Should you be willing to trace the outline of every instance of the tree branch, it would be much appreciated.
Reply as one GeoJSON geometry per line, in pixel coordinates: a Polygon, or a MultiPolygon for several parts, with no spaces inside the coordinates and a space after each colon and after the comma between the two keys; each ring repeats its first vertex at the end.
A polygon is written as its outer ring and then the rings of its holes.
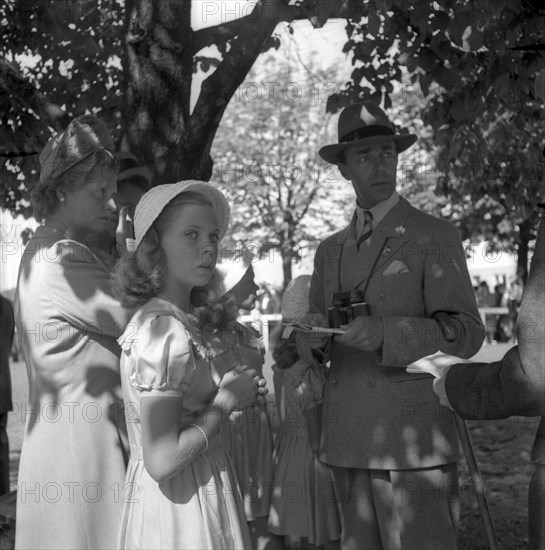
{"type": "Polygon", "coordinates": [[[193,32],[192,49],[192,53],[195,54],[204,48],[218,43],[225,42],[236,37],[239,33],[242,27],[246,24],[251,24],[255,18],[250,14],[239,19],[198,30],[193,32]]]}
{"type": "MultiPolygon", "coordinates": [[[[264,44],[276,27],[278,20],[261,14],[256,20],[255,24],[242,27],[237,37],[232,43],[231,48],[212,75],[204,81],[191,118],[188,139],[194,141],[197,146],[202,147],[202,140],[207,139],[206,147],[210,147],[224,112],[236,89],[241,85],[263,48],[264,44]]],[[[270,4],[269,0],[257,3],[252,14],[257,10],[264,10],[264,4],[270,4]]]]}
{"type": "Polygon", "coordinates": [[[257,3],[251,13],[240,18],[213,26],[197,30],[193,34],[194,54],[206,47],[232,39],[239,35],[241,29],[248,25],[252,26],[257,23],[257,19],[263,17],[280,22],[290,22],[309,19],[318,13],[324,14],[328,17],[338,17],[339,2],[335,0],[321,0],[314,2],[306,0],[297,5],[290,5],[280,0],[266,0],[257,3]]]}

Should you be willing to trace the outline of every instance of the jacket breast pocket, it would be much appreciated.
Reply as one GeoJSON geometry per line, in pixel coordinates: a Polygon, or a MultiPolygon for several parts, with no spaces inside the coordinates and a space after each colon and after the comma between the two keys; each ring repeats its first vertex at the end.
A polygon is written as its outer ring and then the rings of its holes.
{"type": "Polygon", "coordinates": [[[423,293],[423,283],[421,274],[412,272],[377,277],[370,286],[369,293],[369,301],[372,314],[380,315],[403,316],[420,316],[424,314],[425,309],[423,293]]]}

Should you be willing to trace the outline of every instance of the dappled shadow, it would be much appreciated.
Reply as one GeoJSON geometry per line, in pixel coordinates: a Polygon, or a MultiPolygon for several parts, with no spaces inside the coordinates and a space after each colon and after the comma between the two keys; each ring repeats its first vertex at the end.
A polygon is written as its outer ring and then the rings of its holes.
{"type": "MultiPolygon", "coordinates": [[[[89,397],[111,392],[115,387],[120,394],[120,384],[118,358],[120,351],[116,339],[122,333],[128,320],[128,315],[110,293],[110,274],[104,264],[86,247],[72,241],[58,241],[58,235],[41,225],[29,242],[22,259],[16,297],[17,325],[20,342],[27,368],[30,390],[27,432],[33,431],[46,405],[89,401],[89,397]],[[98,368],[100,374],[89,372],[98,368]]],[[[112,400],[120,400],[117,396],[110,395],[112,400]]]]}

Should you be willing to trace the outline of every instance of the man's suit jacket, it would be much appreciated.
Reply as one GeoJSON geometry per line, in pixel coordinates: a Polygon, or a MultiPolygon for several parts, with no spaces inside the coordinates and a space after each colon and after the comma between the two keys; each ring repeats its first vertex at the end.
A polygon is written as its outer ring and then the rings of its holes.
{"type": "Polygon", "coordinates": [[[454,462],[459,458],[458,439],[451,410],[441,406],[433,392],[431,379],[409,374],[403,368],[418,358],[439,351],[469,358],[481,347],[484,335],[462,245],[456,229],[448,222],[422,213],[402,198],[375,229],[370,240],[358,251],[355,242],[355,217],[347,228],[329,237],[317,248],[310,292],[310,312],[326,314],[334,292],[365,288],[370,276],[365,295],[372,315],[381,317],[384,328],[383,347],[376,352],[367,352],[332,341],[330,352],[331,365],[324,395],[321,460],[336,466],[375,469],[406,469],[433,466],[454,462]],[[434,316],[441,312],[447,314],[449,328],[448,339],[434,316]]]}
{"type": "MultiPolygon", "coordinates": [[[[500,361],[489,363],[455,365],[448,371],[445,382],[445,387],[448,399],[455,411],[465,419],[500,419],[515,415],[526,416],[545,416],[545,223],[541,219],[535,246],[535,250],[518,317],[517,328],[518,345],[510,349],[500,361]]],[[[545,422],[542,418],[533,452],[533,459],[545,465],[545,422]]]]}

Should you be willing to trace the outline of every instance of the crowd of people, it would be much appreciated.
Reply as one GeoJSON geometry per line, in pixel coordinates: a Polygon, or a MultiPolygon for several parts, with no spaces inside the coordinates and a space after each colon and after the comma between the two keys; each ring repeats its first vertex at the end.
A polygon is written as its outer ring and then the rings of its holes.
{"type": "MultiPolygon", "coordinates": [[[[264,372],[264,346],[259,332],[236,321],[240,312],[254,309],[258,295],[251,259],[245,252],[219,257],[219,244],[229,228],[230,204],[214,184],[192,180],[153,186],[151,175],[131,154],[115,155],[110,133],[102,121],[89,115],[78,118],[48,142],[40,156],[41,175],[32,195],[35,216],[41,223],[26,246],[19,272],[14,318],[29,379],[29,401],[18,478],[16,548],[233,548],[456,549],[459,508],[457,465],[460,455],[453,410],[465,417],[502,418],[511,414],[543,415],[543,381],[544,261],[536,253],[521,307],[518,327],[534,327],[533,338],[524,338],[497,364],[466,365],[485,337],[459,234],[449,222],[420,212],[396,192],[397,156],[416,142],[416,135],[397,132],[384,111],[369,101],[344,108],[338,122],[338,143],[324,146],[318,154],[337,167],[354,188],[357,203],[349,226],[322,241],[316,253],[313,275],[297,277],[286,289],[281,304],[282,321],[308,324],[311,331],[274,331],[274,391],[281,425],[273,438],[264,372]],[[506,398],[506,378],[517,395],[506,398]],[[366,302],[354,305],[354,290],[366,302]]],[[[532,455],[537,468],[532,484],[530,536],[535,548],[544,543],[543,522],[538,520],[545,498],[543,422],[532,455]]]]}

